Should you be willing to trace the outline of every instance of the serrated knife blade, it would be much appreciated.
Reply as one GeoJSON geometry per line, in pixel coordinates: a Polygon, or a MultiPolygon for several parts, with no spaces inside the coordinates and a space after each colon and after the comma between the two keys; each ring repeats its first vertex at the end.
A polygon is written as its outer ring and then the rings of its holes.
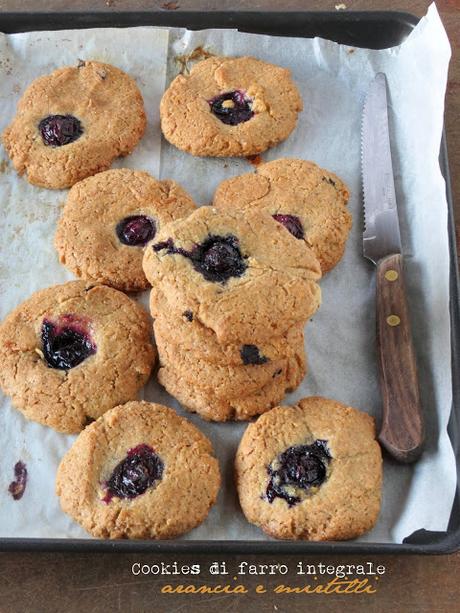
{"type": "Polygon", "coordinates": [[[383,417],[378,439],[391,455],[401,462],[412,462],[421,455],[424,439],[424,426],[419,391],[415,352],[413,346],[409,313],[406,297],[401,249],[401,241],[392,165],[388,120],[386,76],[380,72],[371,83],[364,105],[362,120],[362,172],[365,226],[363,236],[363,255],[376,265],[376,307],[377,337],[383,417]]]}
{"type": "Polygon", "coordinates": [[[365,220],[365,228],[363,234],[363,248],[364,256],[375,263],[385,256],[401,252],[401,242],[390,145],[387,103],[387,85],[385,73],[378,73],[372,82],[365,100],[362,118],[362,172],[365,220]]]}

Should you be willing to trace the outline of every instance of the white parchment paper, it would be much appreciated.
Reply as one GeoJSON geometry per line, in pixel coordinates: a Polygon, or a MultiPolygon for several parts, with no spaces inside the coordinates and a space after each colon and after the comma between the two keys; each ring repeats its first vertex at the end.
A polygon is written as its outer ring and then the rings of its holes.
{"type": "MultiPolygon", "coordinates": [[[[376,72],[384,71],[388,77],[393,158],[410,304],[427,428],[427,447],[419,463],[405,467],[385,458],[383,504],[377,527],[361,540],[397,543],[417,529],[445,530],[450,513],[456,482],[455,462],[446,429],[452,401],[451,384],[449,305],[449,260],[445,187],[438,163],[450,46],[434,4],[403,45],[380,52],[340,46],[329,41],[261,36],[226,30],[189,31],[176,29],[168,31],[151,28],[35,33],[0,37],[0,130],[8,124],[21,91],[34,78],[66,63],[74,63],[77,57],[102,59],[123,68],[138,79],[149,114],[149,132],[131,157],[123,159],[122,166],[144,168],[156,175],[177,180],[202,204],[210,203],[216,185],[223,179],[253,169],[246,161],[193,158],[162,142],[160,170],[158,104],[163,88],[167,54],[168,82],[178,72],[174,57],[202,46],[213,53],[227,55],[250,55],[291,68],[305,105],[295,132],[285,142],[263,155],[264,161],[288,156],[311,159],[342,177],[351,189],[350,207],[354,224],[343,261],[322,280],[323,304],[307,328],[308,376],[297,391],[286,398],[286,403],[311,394],[331,397],[367,411],[378,418],[381,408],[375,352],[375,269],[361,255],[360,117],[365,91],[376,72]]],[[[3,397],[0,412],[0,444],[2,451],[0,479],[0,536],[87,537],[85,532],[60,512],[54,492],[54,475],[60,459],[74,439],[25,420],[3,397]],[[17,459],[26,461],[31,476],[23,500],[14,503],[6,491],[17,459]]],[[[1,317],[36,289],[72,278],[59,264],[51,243],[64,194],[31,187],[8,167],[0,177],[2,212],[0,267],[1,317]]],[[[263,534],[246,522],[238,506],[233,480],[233,458],[245,424],[209,424],[191,415],[187,416],[213,440],[223,474],[223,485],[219,499],[206,522],[184,538],[263,540],[263,534]]],[[[152,380],[144,389],[144,397],[183,410],[152,380]]]]}

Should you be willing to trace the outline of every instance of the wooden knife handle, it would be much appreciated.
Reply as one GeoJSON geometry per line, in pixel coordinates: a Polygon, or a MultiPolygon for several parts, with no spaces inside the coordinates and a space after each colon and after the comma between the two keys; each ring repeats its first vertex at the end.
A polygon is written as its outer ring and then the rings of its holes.
{"type": "Polygon", "coordinates": [[[400,462],[413,462],[421,455],[424,438],[424,428],[415,355],[412,340],[409,316],[406,299],[401,254],[386,257],[377,263],[377,342],[380,366],[380,380],[383,403],[383,417],[379,440],[391,455],[400,462]]]}

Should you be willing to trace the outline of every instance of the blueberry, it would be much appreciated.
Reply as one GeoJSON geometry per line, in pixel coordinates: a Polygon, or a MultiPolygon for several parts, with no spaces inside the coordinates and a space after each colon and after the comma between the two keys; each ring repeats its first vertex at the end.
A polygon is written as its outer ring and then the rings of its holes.
{"type": "Polygon", "coordinates": [[[243,92],[239,90],[224,93],[217,96],[208,101],[210,106],[211,112],[221,121],[225,124],[234,126],[251,119],[254,114],[252,110],[252,100],[243,92]]]}
{"type": "Polygon", "coordinates": [[[68,370],[77,366],[87,358],[96,352],[96,346],[92,340],[85,325],[82,321],[71,315],[63,315],[58,322],[52,322],[46,319],[42,323],[41,333],[42,347],[44,358],[49,367],[62,370],[68,370]]]}
{"type": "Polygon", "coordinates": [[[79,119],[71,115],[50,115],[41,120],[38,127],[44,144],[48,146],[59,147],[70,143],[78,139],[83,133],[83,128],[79,119]]]}
{"type": "Polygon", "coordinates": [[[300,220],[297,216],[286,214],[276,214],[272,216],[275,220],[283,225],[295,238],[299,239],[303,239],[305,235],[304,232],[303,226],[300,220]]]}
{"type": "Polygon", "coordinates": [[[295,490],[308,491],[311,487],[320,487],[327,477],[327,466],[332,458],[327,447],[327,441],[317,439],[313,444],[294,446],[287,449],[276,458],[267,468],[270,479],[266,491],[266,498],[271,504],[276,497],[284,499],[290,507],[301,501],[300,492],[294,494],[295,490]]]}
{"type": "Polygon", "coordinates": [[[18,461],[14,466],[14,470],[15,480],[11,482],[8,488],[9,493],[11,494],[14,500],[18,500],[22,498],[26,487],[27,482],[28,472],[26,466],[22,461],[18,461]]]}
{"type": "Polygon", "coordinates": [[[256,345],[248,344],[244,344],[240,350],[240,354],[242,361],[244,365],[259,365],[267,363],[269,361],[268,358],[260,354],[258,347],[256,345]]]}
{"type": "Polygon", "coordinates": [[[111,476],[105,484],[107,491],[104,501],[109,503],[112,497],[126,498],[131,499],[143,494],[148,488],[153,486],[158,481],[162,479],[164,467],[164,463],[151,447],[145,444],[141,444],[127,451],[127,457],[121,461],[114,469],[111,476]]]}
{"type": "Polygon", "coordinates": [[[193,321],[193,312],[187,309],[187,310],[184,311],[183,314],[188,321],[191,322],[193,321]]]}
{"type": "Polygon", "coordinates": [[[245,271],[247,267],[239,247],[239,240],[233,235],[220,236],[216,235],[209,235],[203,242],[195,246],[191,251],[187,251],[182,248],[176,248],[171,238],[153,246],[153,250],[156,252],[166,249],[167,254],[179,254],[190,259],[194,268],[208,281],[225,283],[229,278],[241,276],[245,271]]]}
{"type": "Polygon", "coordinates": [[[123,219],[116,225],[116,233],[121,243],[130,246],[142,246],[154,238],[156,231],[155,221],[149,217],[144,215],[133,215],[123,219]]]}

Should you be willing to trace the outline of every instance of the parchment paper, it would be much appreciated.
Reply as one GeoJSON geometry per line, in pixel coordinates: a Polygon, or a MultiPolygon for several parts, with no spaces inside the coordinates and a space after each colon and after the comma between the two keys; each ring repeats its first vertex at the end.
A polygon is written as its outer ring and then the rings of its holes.
{"type": "MultiPolygon", "coordinates": [[[[375,353],[375,269],[362,257],[359,149],[360,117],[365,91],[376,72],[383,71],[388,75],[393,158],[408,288],[427,429],[427,448],[416,466],[402,466],[385,458],[383,504],[377,527],[361,540],[397,543],[417,529],[445,530],[450,515],[456,482],[454,457],[446,429],[452,401],[451,384],[449,305],[449,260],[445,187],[438,163],[450,46],[434,4],[403,45],[384,51],[355,49],[326,41],[262,36],[219,30],[196,32],[174,29],[169,31],[168,82],[178,73],[174,57],[202,46],[212,53],[227,55],[250,55],[291,68],[305,105],[297,128],[287,141],[263,155],[264,161],[289,156],[310,159],[343,177],[351,191],[350,207],[354,224],[343,261],[322,280],[323,304],[306,331],[309,374],[299,389],[285,399],[287,404],[311,393],[331,397],[367,411],[378,418],[381,408],[375,353]]],[[[122,165],[158,173],[159,128],[157,110],[164,79],[167,31],[151,28],[14,35],[0,39],[0,130],[11,120],[19,94],[30,80],[78,57],[104,59],[137,76],[149,113],[149,132],[133,155],[123,160],[122,165]]],[[[47,428],[26,421],[4,398],[0,412],[0,444],[3,451],[0,478],[0,535],[9,536],[87,537],[86,533],[60,512],[53,488],[57,463],[75,438],[60,435],[47,428]],[[14,503],[6,490],[13,476],[13,464],[20,458],[26,462],[31,476],[23,500],[14,503]]],[[[3,209],[1,268],[1,317],[36,289],[72,278],[58,263],[52,245],[55,223],[65,194],[36,189],[17,177],[10,168],[0,178],[0,197],[3,209]]],[[[233,456],[246,424],[210,424],[186,413],[152,380],[145,388],[143,397],[170,405],[187,416],[211,438],[219,458],[224,480],[218,502],[205,523],[184,538],[263,540],[263,534],[246,522],[239,508],[233,484],[233,456]]],[[[216,185],[224,178],[252,170],[247,161],[196,158],[177,151],[162,140],[160,177],[178,180],[200,204],[210,203],[216,185]]]]}

